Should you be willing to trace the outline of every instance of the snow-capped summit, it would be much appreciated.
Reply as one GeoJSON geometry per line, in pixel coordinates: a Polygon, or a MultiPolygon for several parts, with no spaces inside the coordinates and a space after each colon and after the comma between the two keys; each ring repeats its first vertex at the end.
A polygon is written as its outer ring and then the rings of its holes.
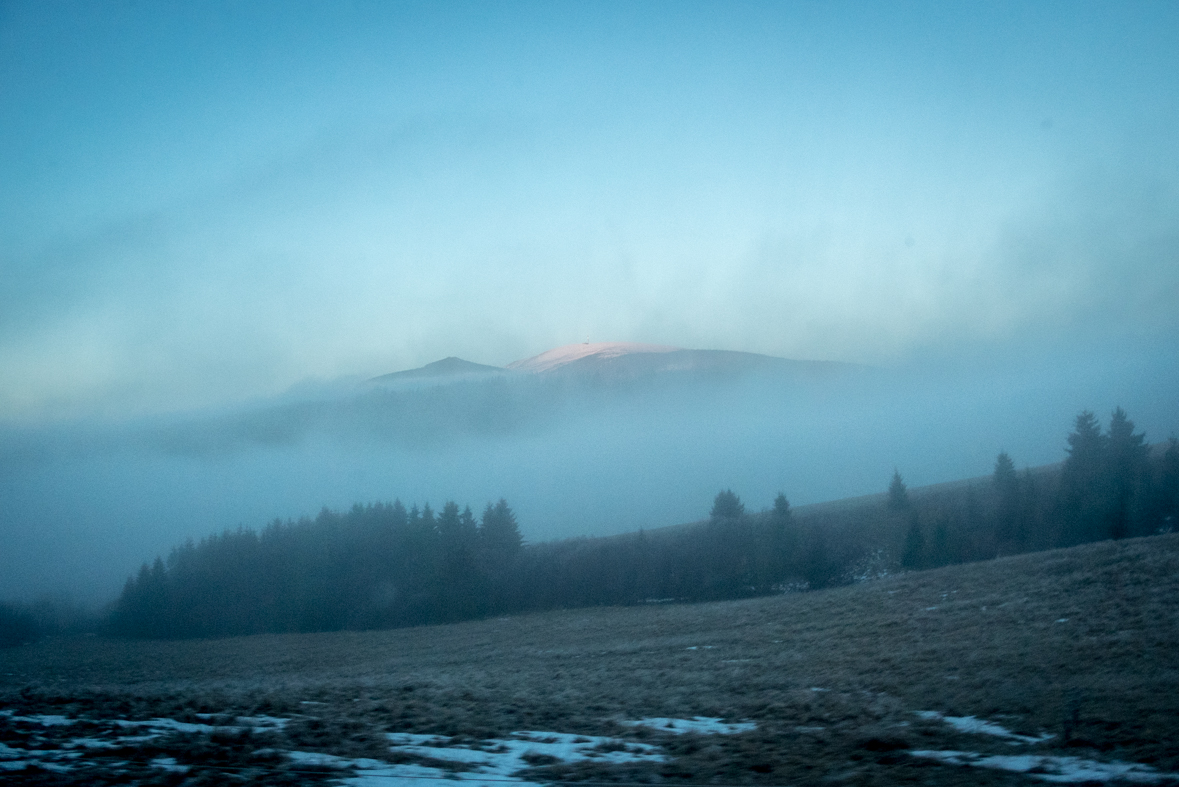
{"type": "Polygon", "coordinates": [[[510,363],[506,368],[528,372],[545,372],[591,356],[603,360],[616,358],[626,355],[642,353],[666,353],[679,351],[683,348],[671,346],[624,342],[605,342],[591,343],[587,342],[558,347],[529,358],[510,363]]]}

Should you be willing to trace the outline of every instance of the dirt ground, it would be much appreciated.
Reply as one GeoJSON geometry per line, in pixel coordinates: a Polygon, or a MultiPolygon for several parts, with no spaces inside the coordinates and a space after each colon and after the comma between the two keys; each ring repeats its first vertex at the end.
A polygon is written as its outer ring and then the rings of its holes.
{"type": "Polygon", "coordinates": [[[506,780],[752,785],[847,784],[1023,784],[1059,775],[1052,764],[1071,763],[1072,772],[1052,781],[1109,781],[1115,770],[1079,772],[1076,763],[1139,764],[1121,778],[1143,783],[1179,784],[1179,729],[1179,539],[1179,534],[1098,544],[902,575],[837,589],[731,602],[574,610],[413,629],[169,642],[124,642],[93,637],[53,640],[0,652],[1,781],[11,784],[114,784],[315,783],[362,775],[364,771],[291,759],[291,751],[431,766],[462,780],[479,776],[452,761],[391,750],[388,733],[424,733],[475,749],[523,730],[609,737],[620,751],[644,742],[663,755],[624,763],[535,756],[506,780]],[[686,733],[623,723],[653,717],[753,722],[756,728],[730,734],[686,733]],[[177,721],[176,727],[132,740],[130,722],[177,721]],[[252,726],[237,717],[284,720],[252,726]]]}

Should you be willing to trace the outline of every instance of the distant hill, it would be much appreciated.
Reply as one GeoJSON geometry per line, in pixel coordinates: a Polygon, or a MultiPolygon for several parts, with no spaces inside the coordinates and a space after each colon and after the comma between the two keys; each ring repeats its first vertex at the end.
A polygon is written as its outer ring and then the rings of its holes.
{"type": "Polygon", "coordinates": [[[509,370],[499,367],[475,363],[451,356],[418,368],[390,373],[369,379],[367,383],[387,386],[444,384],[453,382],[474,380],[510,374],[509,370]]]}
{"type": "Polygon", "coordinates": [[[867,367],[837,362],[795,360],[742,351],[688,349],[662,345],[621,342],[587,343],[556,347],[532,357],[515,361],[503,368],[475,363],[455,357],[449,357],[417,368],[374,377],[366,382],[384,385],[433,385],[517,374],[530,374],[545,378],[562,378],[601,381],[632,381],[654,378],[696,379],[703,378],[715,380],[734,379],[751,374],[768,375],[785,375],[798,380],[824,380],[867,367]]]}

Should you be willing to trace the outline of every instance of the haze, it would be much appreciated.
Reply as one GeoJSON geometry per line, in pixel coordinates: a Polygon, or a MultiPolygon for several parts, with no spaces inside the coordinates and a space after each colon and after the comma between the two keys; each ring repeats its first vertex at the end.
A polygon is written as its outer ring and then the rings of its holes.
{"type": "Polygon", "coordinates": [[[565,4],[206,3],[201,5],[0,3],[0,598],[58,590],[107,599],[132,569],[186,537],[372,500],[483,502],[508,496],[529,540],[666,525],[703,516],[716,490],[732,486],[756,509],[781,489],[797,504],[880,491],[896,466],[915,484],[985,474],[1001,449],[1022,465],[1058,461],[1072,416],[1122,405],[1155,442],[1179,429],[1179,146],[1179,7],[1172,3],[1102,4],[617,3],[565,4]],[[351,402],[360,380],[454,356],[495,367],[585,340],[636,342],[862,364],[889,373],[879,385],[787,393],[747,381],[661,399],[616,397],[587,410],[579,393],[496,429],[377,439],[358,427],[284,426],[267,439],[246,421],[298,402],[351,402]]]}

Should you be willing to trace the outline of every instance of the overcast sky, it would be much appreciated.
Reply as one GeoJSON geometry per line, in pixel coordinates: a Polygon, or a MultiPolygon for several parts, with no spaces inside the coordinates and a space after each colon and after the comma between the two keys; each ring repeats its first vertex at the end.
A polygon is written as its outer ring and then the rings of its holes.
{"type": "Polygon", "coordinates": [[[525,4],[0,2],[0,420],[20,422],[179,409],[274,393],[305,379],[379,374],[451,356],[498,365],[574,341],[635,341],[881,364],[1026,347],[1074,347],[1099,335],[1150,348],[1179,336],[1179,11],[1177,3],[557,3],[525,4]]]}

